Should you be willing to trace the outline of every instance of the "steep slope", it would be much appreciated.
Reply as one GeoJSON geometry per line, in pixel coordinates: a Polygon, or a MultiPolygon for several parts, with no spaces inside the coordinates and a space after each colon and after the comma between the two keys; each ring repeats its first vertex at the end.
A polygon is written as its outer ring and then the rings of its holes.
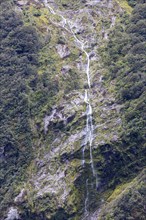
{"type": "MultiPolygon", "coordinates": [[[[126,219],[121,201],[127,201],[128,194],[135,196],[135,190],[128,192],[132,186],[140,193],[142,219],[145,214],[143,205],[145,173],[143,171],[137,179],[132,180],[145,167],[145,158],[141,155],[145,153],[144,141],[141,141],[137,155],[131,151],[138,143],[136,138],[127,141],[128,137],[123,135],[130,129],[125,124],[125,103],[116,94],[119,88],[117,82],[120,78],[111,76],[117,70],[112,68],[112,62],[119,67],[119,62],[114,57],[118,52],[119,41],[115,43],[115,48],[112,42],[115,23],[121,22],[123,29],[129,21],[129,15],[132,10],[126,0],[120,1],[64,1],[39,1],[25,0],[27,1],[12,1],[13,13],[20,16],[21,24],[25,28],[35,28],[31,34],[37,33],[37,37],[29,35],[28,42],[38,37],[39,46],[34,49],[28,45],[32,53],[37,55],[37,63],[32,63],[32,54],[28,54],[30,65],[35,67],[34,72],[25,71],[27,78],[24,83],[27,88],[26,95],[28,99],[29,111],[28,123],[31,146],[23,151],[32,156],[31,161],[28,157],[27,167],[23,167],[20,163],[11,163],[12,171],[22,179],[13,179],[9,173],[10,180],[2,183],[5,189],[9,188],[8,192],[4,191],[5,197],[2,204],[3,219],[11,220],[16,219],[44,219],[126,219]],[[16,171],[21,166],[25,176],[16,171]],[[117,206],[121,208],[120,214],[116,218],[117,206]],[[11,187],[9,181],[14,182],[11,187]],[[8,201],[11,196],[11,201],[8,201]]],[[[2,153],[2,157],[8,161],[10,157],[2,153]]],[[[22,150],[23,143],[14,135],[20,144],[22,150]]],[[[27,130],[24,126],[23,136],[27,134],[27,130]]],[[[27,55],[23,49],[20,54],[27,55]]],[[[17,53],[17,47],[14,43],[14,49],[17,53]]],[[[25,49],[25,42],[20,43],[25,49]]],[[[19,161],[23,162],[19,156],[19,161]]],[[[19,154],[24,156],[23,152],[19,154]]],[[[33,45],[37,45],[36,41],[33,45]]]]}
{"type": "Polygon", "coordinates": [[[5,209],[10,201],[10,198],[13,193],[13,184],[18,180],[22,180],[25,175],[23,171],[28,165],[33,157],[32,144],[32,133],[30,123],[30,116],[29,99],[27,95],[30,88],[29,86],[30,78],[36,78],[36,71],[38,63],[37,54],[39,47],[39,43],[37,34],[34,28],[30,26],[25,27],[21,18],[21,15],[16,13],[12,8],[13,6],[8,2],[1,2],[1,12],[0,16],[1,24],[1,43],[0,50],[1,48],[0,61],[1,66],[0,85],[1,91],[0,104],[1,102],[0,115],[1,122],[0,131],[0,170],[0,182],[1,188],[0,193],[1,209],[5,209]]]}
{"type": "Polygon", "coordinates": [[[117,220],[128,219],[145,219],[146,214],[145,207],[146,188],[145,184],[146,178],[146,170],[145,170],[139,174],[132,182],[126,184],[118,187],[108,199],[107,204],[103,207],[98,219],[113,219],[117,220]]]}

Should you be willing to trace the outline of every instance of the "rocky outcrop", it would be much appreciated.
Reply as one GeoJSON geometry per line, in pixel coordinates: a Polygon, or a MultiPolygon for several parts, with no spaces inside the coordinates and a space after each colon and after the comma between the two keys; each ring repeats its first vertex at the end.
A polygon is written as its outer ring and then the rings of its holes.
{"type": "Polygon", "coordinates": [[[5,220],[14,220],[19,219],[19,216],[17,208],[11,207],[8,212],[7,217],[5,220]]]}
{"type": "Polygon", "coordinates": [[[24,5],[28,4],[28,0],[21,0],[23,1],[19,1],[16,3],[20,6],[26,6],[24,5]]]}
{"type": "Polygon", "coordinates": [[[70,54],[69,48],[65,45],[60,44],[59,43],[56,47],[58,53],[61,58],[65,58],[69,56],[70,54]]]}
{"type": "Polygon", "coordinates": [[[27,191],[24,189],[22,189],[20,193],[15,197],[14,201],[16,204],[20,204],[24,202],[26,194],[27,194],[27,191]]]}

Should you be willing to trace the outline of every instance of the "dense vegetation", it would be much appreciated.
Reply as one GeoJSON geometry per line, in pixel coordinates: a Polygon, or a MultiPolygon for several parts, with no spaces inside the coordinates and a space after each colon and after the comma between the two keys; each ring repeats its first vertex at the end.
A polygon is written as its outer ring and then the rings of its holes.
{"type": "Polygon", "coordinates": [[[111,34],[109,42],[106,49],[106,54],[104,58],[105,62],[109,69],[109,72],[107,76],[110,80],[116,80],[116,94],[117,102],[123,105],[121,116],[123,120],[123,127],[124,131],[121,135],[121,142],[122,150],[124,154],[125,165],[129,167],[129,169],[133,168],[139,170],[145,163],[145,157],[143,156],[146,152],[145,151],[145,144],[146,138],[145,134],[146,116],[146,93],[146,58],[145,54],[146,46],[146,3],[141,4],[137,4],[133,11],[131,18],[127,17],[123,17],[123,22],[114,29],[111,34]]]}
{"type": "MultiPolygon", "coordinates": [[[[0,111],[0,118],[1,122],[0,133],[0,141],[1,145],[0,152],[0,164],[1,168],[0,175],[0,184],[4,186],[1,191],[1,196],[0,200],[1,202],[4,194],[5,194],[5,200],[9,199],[6,194],[11,194],[10,189],[10,184],[12,185],[14,180],[16,180],[18,176],[18,172],[20,172],[27,166],[29,162],[32,157],[32,135],[30,125],[31,118],[30,113],[29,99],[28,95],[31,88],[30,85],[31,80],[35,77],[36,73],[36,68],[38,64],[37,57],[39,46],[38,37],[35,29],[30,26],[24,26],[21,15],[17,13],[13,8],[13,4],[8,1],[1,3],[0,7],[1,33],[0,38],[1,44],[0,51],[1,49],[0,60],[1,70],[0,81],[1,95],[0,102],[1,106],[0,111]]],[[[24,174],[20,176],[23,178],[24,174]]]]}
{"type": "Polygon", "coordinates": [[[107,62],[110,66],[110,70],[111,78],[115,78],[117,83],[116,85],[117,93],[117,100],[125,106],[122,112],[125,133],[123,133],[121,137],[124,145],[127,149],[132,160],[135,158],[138,163],[138,156],[139,158],[139,163],[144,165],[142,162],[144,158],[142,156],[145,152],[145,143],[146,139],[145,135],[146,111],[146,75],[146,58],[145,54],[146,44],[146,3],[142,4],[137,4],[130,19],[129,23],[125,26],[122,24],[116,28],[114,32],[111,35],[111,39],[108,45],[108,50],[109,58],[107,62]]]}
{"type": "MultiPolygon", "coordinates": [[[[102,165],[102,178],[104,179],[113,185],[116,183],[122,183],[126,177],[128,181],[132,176],[136,176],[145,166],[146,162],[146,135],[145,131],[146,123],[146,50],[146,5],[145,1],[140,1],[140,3],[135,6],[131,16],[124,15],[121,22],[113,30],[110,35],[110,39],[103,55],[104,62],[108,69],[108,73],[106,77],[108,83],[112,80],[116,81],[115,93],[117,102],[123,106],[120,113],[122,120],[122,129],[119,143],[112,143],[108,146],[100,147],[100,153],[109,161],[102,165]]],[[[114,212],[113,216],[107,214],[103,219],[144,219],[144,207],[142,206],[144,195],[143,186],[138,189],[139,197],[136,196],[134,191],[129,193],[116,203],[117,207],[114,212]],[[131,209],[135,210],[135,218],[131,209]],[[138,207],[139,200],[142,208],[138,207]],[[124,206],[129,201],[128,205],[124,206]]],[[[134,5],[136,1],[130,1],[134,5]]]]}

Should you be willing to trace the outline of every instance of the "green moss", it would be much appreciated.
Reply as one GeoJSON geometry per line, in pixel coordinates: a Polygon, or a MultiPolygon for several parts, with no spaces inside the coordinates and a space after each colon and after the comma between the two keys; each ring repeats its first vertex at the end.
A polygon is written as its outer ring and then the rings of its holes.
{"type": "Polygon", "coordinates": [[[47,26],[49,23],[49,15],[48,10],[44,8],[36,9],[35,5],[30,5],[26,10],[24,7],[23,11],[24,15],[24,20],[25,24],[33,24],[38,30],[41,34],[45,34],[47,31],[47,26]]]}
{"type": "Polygon", "coordinates": [[[121,184],[116,187],[116,188],[107,200],[107,202],[110,202],[115,199],[122,193],[123,193],[124,190],[125,192],[126,187],[130,184],[128,183],[124,183],[126,184],[121,184]]]}
{"type": "Polygon", "coordinates": [[[145,192],[144,194],[145,189],[144,182],[146,178],[146,173],[144,169],[138,176],[138,177],[134,179],[130,182],[123,184],[117,187],[107,201],[110,202],[106,204],[101,211],[99,218],[100,220],[103,219],[117,219],[130,218],[128,219],[139,218],[144,219],[145,214],[144,207],[144,202],[145,192]]]}
{"type": "Polygon", "coordinates": [[[117,2],[120,6],[122,8],[128,13],[131,14],[132,10],[132,7],[130,6],[129,5],[127,1],[128,0],[116,0],[117,2]]]}

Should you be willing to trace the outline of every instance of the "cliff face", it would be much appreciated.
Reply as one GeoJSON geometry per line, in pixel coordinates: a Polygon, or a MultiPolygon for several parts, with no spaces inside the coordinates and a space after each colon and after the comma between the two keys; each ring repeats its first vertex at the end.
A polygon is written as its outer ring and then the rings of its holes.
{"type": "MultiPolygon", "coordinates": [[[[21,79],[26,87],[22,92],[26,99],[27,110],[26,123],[29,128],[19,133],[19,138],[14,137],[19,143],[18,148],[14,142],[12,146],[6,145],[2,153],[2,159],[7,165],[7,171],[11,166],[10,178],[1,184],[8,190],[3,191],[4,197],[2,204],[2,219],[12,220],[17,219],[77,219],[124,219],[122,202],[128,199],[132,195],[135,199],[135,189],[138,193],[141,206],[141,216],[145,216],[144,203],[144,189],[145,171],[141,172],[144,168],[144,161],[143,154],[137,158],[142,161],[138,164],[139,169],[131,170],[131,164],[137,159],[133,152],[129,159],[121,134],[125,130],[122,112],[126,103],[118,102],[116,91],[116,78],[108,78],[109,69],[105,61],[105,49],[111,37],[110,32],[114,31],[116,23],[121,22],[125,15],[125,21],[130,15],[132,9],[125,0],[119,2],[114,0],[96,1],[51,1],[47,0],[37,1],[28,0],[24,1],[13,1],[8,8],[2,5],[7,12],[13,6],[13,16],[17,14],[27,34],[25,38],[29,45],[30,52],[22,40],[19,48],[17,43],[14,49],[19,57],[21,53],[27,55],[29,69],[24,74],[29,75],[21,79]],[[24,154],[28,165],[21,164],[21,158],[24,154]],[[116,217],[117,205],[121,211],[121,216],[116,217]],[[30,140],[28,145],[23,140],[30,140]],[[15,161],[8,161],[15,156],[15,161]],[[31,45],[37,45],[34,49],[31,45]],[[12,175],[18,175],[18,179],[12,175]]],[[[16,124],[21,124],[24,117],[20,118],[16,124]]],[[[9,35],[13,37],[12,30],[8,30],[9,35]]],[[[20,30],[14,36],[21,34],[20,30]]]]}

